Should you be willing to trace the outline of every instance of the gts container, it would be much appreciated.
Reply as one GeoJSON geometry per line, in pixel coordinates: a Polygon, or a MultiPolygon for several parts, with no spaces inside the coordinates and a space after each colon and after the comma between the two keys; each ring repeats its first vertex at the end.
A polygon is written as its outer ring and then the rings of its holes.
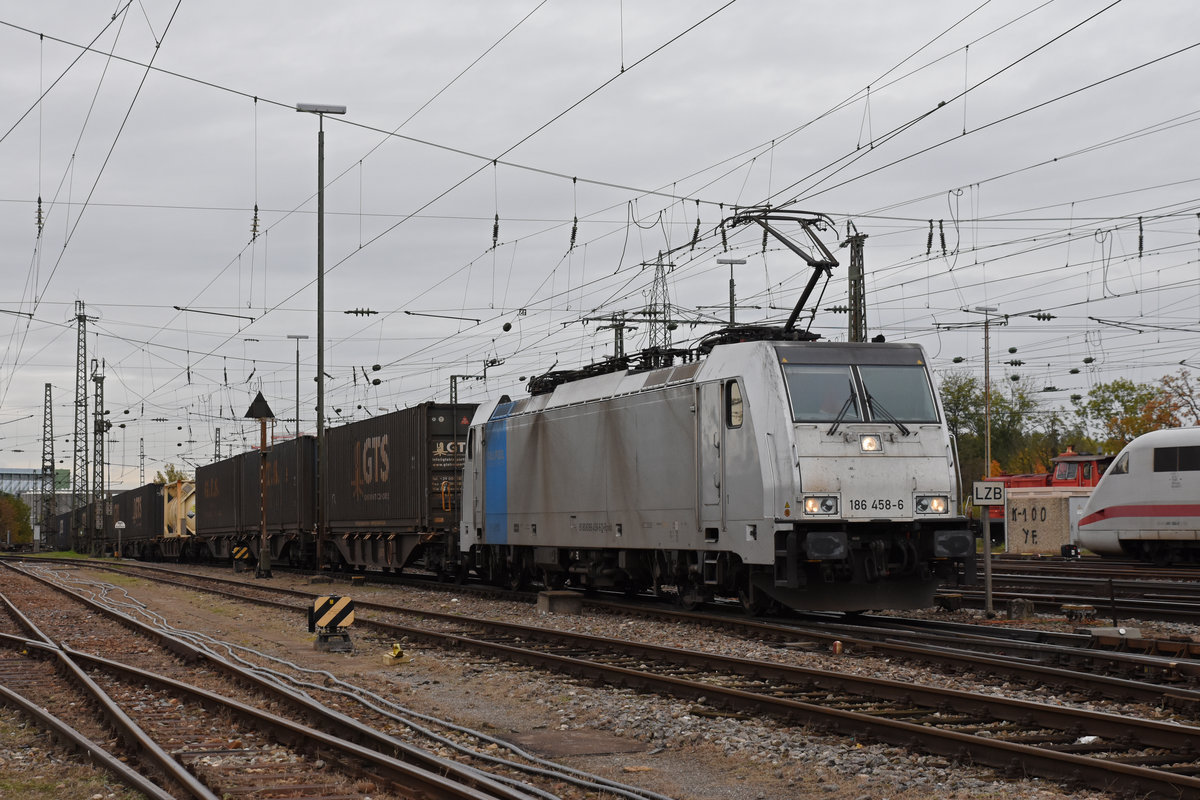
{"type": "Polygon", "coordinates": [[[399,570],[420,558],[427,569],[441,571],[447,567],[446,554],[454,550],[447,544],[460,519],[459,503],[466,436],[476,405],[427,403],[330,429],[326,433],[326,517],[330,539],[345,566],[399,570]]]}

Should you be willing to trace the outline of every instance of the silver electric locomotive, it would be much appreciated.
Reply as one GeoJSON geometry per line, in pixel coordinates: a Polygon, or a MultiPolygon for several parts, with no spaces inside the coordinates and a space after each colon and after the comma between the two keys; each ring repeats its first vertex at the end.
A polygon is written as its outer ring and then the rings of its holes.
{"type": "Polygon", "coordinates": [[[931,606],[939,576],[973,564],[976,541],[958,507],[958,480],[954,450],[921,347],[911,344],[760,340],[715,345],[706,356],[660,368],[615,371],[572,380],[514,402],[506,397],[480,406],[468,432],[459,545],[463,562],[485,580],[516,586],[538,580],[548,587],[618,588],[630,592],[675,593],[686,607],[715,596],[736,597],[755,612],[774,602],[790,608],[844,611],[931,606]]]}

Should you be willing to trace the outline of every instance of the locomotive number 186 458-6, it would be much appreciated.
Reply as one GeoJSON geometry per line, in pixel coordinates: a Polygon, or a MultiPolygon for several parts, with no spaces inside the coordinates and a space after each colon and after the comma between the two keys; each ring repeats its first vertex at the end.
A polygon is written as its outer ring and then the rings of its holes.
{"type": "Polygon", "coordinates": [[[904,500],[900,499],[882,498],[854,498],[849,500],[849,507],[850,511],[902,511],[905,505],[904,500]]]}

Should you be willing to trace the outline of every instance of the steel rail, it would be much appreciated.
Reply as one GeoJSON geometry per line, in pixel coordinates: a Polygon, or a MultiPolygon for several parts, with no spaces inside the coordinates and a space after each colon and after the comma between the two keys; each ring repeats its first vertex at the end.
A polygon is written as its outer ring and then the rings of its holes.
{"type": "MultiPolygon", "coordinates": [[[[308,727],[324,746],[340,749],[394,773],[398,782],[413,784],[428,798],[487,800],[532,800],[532,795],[494,780],[474,769],[440,757],[375,730],[347,716],[334,711],[300,694],[291,692],[249,670],[215,657],[158,629],[56,586],[42,577],[21,572],[21,574],[67,594],[77,601],[141,634],[146,635],[190,662],[203,661],[212,667],[298,709],[316,724],[321,724],[334,731],[334,736],[308,727]],[[359,743],[370,742],[371,747],[359,743]]],[[[137,667],[82,653],[64,645],[57,646],[81,660],[103,662],[111,669],[142,673],[137,667]]],[[[233,702],[231,708],[245,715],[265,713],[233,702]]],[[[165,676],[156,676],[160,686],[170,682],[182,690],[185,685],[165,676]]],[[[187,687],[196,692],[205,692],[195,687],[187,687]]],[[[148,681],[151,673],[143,673],[148,681]]]]}
{"type": "MultiPolygon", "coordinates": [[[[424,800],[535,800],[534,796],[485,779],[476,778],[472,787],[459,780],[416,767],[397,758],[275,714],[243,704],[196,686],[136,667],[62,645],[64,651],[85,664],[123,675],[128,679],[150,683],[170,692],[175,696],[187,696],[205,705],[251,721],[261,729],[271,730],[282,742],[290,742],[304,750],[313,742],[326,752],[336,752],[359,759],[390,775],[390,779],[424,800]]],[[[431,756],[450,774],[461,773],[447,760],[431,756]]]]}
{"type": "MultiPolygon", "coordinates": [[[[461,635],[440,633],[360,619],[364,623],[413,638],[471,650],[596,679],[691,698],[705,697],[714,704],[796,719],[841,733],[874,738],[909,747],[920,746],[945,755],[970,758],[996,767],[1009,768],[1015,763],[1036,768],[1029,771],[1047,777],[1081,780],[1103,789],[1119,784],[1128,790],[1200,797],[1200,778],[994,739],[759,693],[598,662],[592,659],[542,652],[461,635]]],[[[1200,748],[1200,729],[1107,714],[1051,707],[1039,704],[905,683],[837,674],[658,647],[636,643],[630,651],[679,656],[678,663],[723,661],[734,674],[791,679],[808,674],[816,691],[838,691],[921,705],[932,712],[949,707],[1022,724],[1102,735],[1113,741],[1136,741],[1139,746],[1178,749],[1182,747],[1200,748]]],[[[592,639],[595,644],[608,647],[614,640],[572,634],[564,640],[592,639]]]]}
{"type": "MultiPolygon", "coordinates": [[[[916,620],[936,629],[944,625],[957,632],[952,640],[929,644],[873,638],[868,627],[841,623],[821,623],[835,632],[735,617],[659,608],[647,611],[621,603],[591,600],[589,607],[726,627],[744,636],[749,632],[784,641],[798,637],[869,650],[876,653],[964,669],[976,669],[1037,684],[1048,682],[1101,697],[1195,709],[1200,707],[1200,690],[1106,674],[1109,668],[1124,673],[1156,673],[1193,681],[1200,677],[1200,661],[1191,661],[1188,652],[1200,656],[1200,642],[1189,650],[1182,645],[1163,655],[1116,651],[1116,647],[1149,649],[1178,643],[1018,629],[1000,629],[990,636],[981,626],[916,620]],[[1015,660],[966,650],[964,644],[983,649],[997,648],[1030,654],[1015,660]],[[1039,663],[1038,656],[1091,664],[1092,672],[1068,669],[1058,665],[1039,663]],[[1002,633],[1013,633],[1016,643],[1002,633]]],[[[195,583],[162,577],[165,573],[242,589],[255,589],[253,585],[220,577],[191,575],[168,569],[123,565],[114,571],[127,572],[141,568],[168,584],[194,589],[195,583]]],[[[460,615],[397,607],[357,600],[359,610],[399,611],[444,619],[460,619],[460,615]]],[[[270,592],[306,599],[314,597],[313,593],[273,586],[270,592]]],[[[207,588],[203,590],[245,601],[246,595],[207,588]]],[[[868,617],[884,625],[893,622],[893,617],[868,617]]],[[[289,603],[273,602],[276,607],[295,610],[289,603]]]]}
{"type": "Polygon", "coordinates": [[[23,627],[27,626],[35,640],[50,647],[58,668],[75,686],[95,703],[104,717],[119,735],[126,746],[147,764],[153,766],[182,787],[196,800],[221,800],[214,793],[165,750],[148,734],[71,658],[67,649],[55,642],[28,619],[7,597],[0,595],[0,599],[11,615],[21,617],[23,627]]]}
{"type": "MultiPolygon", "coordinates": [[[[1200,690],[1104,674],[1105,665],[1115,666],[1124,671],[1154,671],[1186,678],[1200,677],[1200,664],[1174,657],[1148,656],[1052,644],[1054,640],[1093,644],[1093,637],[1023,630],[1016,632],[1027,641],[1014,642],[965,631],[979,626],[951,624],[958,632],[953,642],[957,646],[917,645],[908,642],[847,635],[846,630],[859,635],[871,629],[842,623],[830,623],[839,633],[711,615],[694,612],[655,609],[651,614],[701,624],[720,622],[744,635],[748,629],[781,640],[802,637],[830,643],[840,641],[844,646],[917,661],[937,663],[961,669],[981,670],[1042,685],[1046,682],[1112,699],[1170,705],[1177,708],[1200,708],[1200,690]],[[998,646],[1064,659],[1089,659],[1097,671],[1085,672],[1042,663],[1028,657],[1018,660],[963,650],[964,642],[983,648],[998,646]]],[[[459,621],[462,615],[357,600],[357,609],[414,614],[436,619],[459,621]]],[[[188,576],[192,579],[240,588],[256,588],[243,582],[210,576],[188,576]]],[[[160,577],[162,572],[181,574],[171,570],[151,569],[157,580],[195,590],[195,583],[160,577]]],[[[271,592],[311,600],[312,593],[273,586],[271,592]]],[[[603,601],[592,604],[620,612],[630,612],[629,606],[603,601]]],[[[247,595],[208,588],[204,590],[245,601],[247,595]]],[[[289,603],[253,598],[282,609],[298,610],[289,603]]],[[[893,619],[881,616],[881,623],[893,619]]]]}
{"type": "MultiPolygon", "coordinates": [[[[1045,777],[1086,782],[1098,788],[1158,793],[1171,796],[1200,797],[1200,778],[1113,759],[1092,757],[1065,750],[1102,751],[1104,746],[1063,744],[1060,750],[995,739],[864,713],[610,664],[601,663],[594,658],[595,649],[619,646],[631,653],[706,669],[721,669],[729,674],[808,683],[818,692],[838,692],[916,705],[933,716],[948,708],[997,720],[1069,732],[1068,741],[1085,732],[1126,746],[1200,752],[1200,729],[1110,714],[1057,707],[992,696],[733,658],[641,643],[635,643],[421,610],[421,616],[501,629],[520,640],[556,640],[573,649],[592,650],[593,657],[532,650],[524,646],[385,622],[358,614],[355,625],[369,626],[393,636],[402,636],[452,649],[464,649],[608,682],[693,698],[704,697],[715,705],[733,707],[800,720],[845,734],[867,737],[1009,769],[1015,766],[1045,777]]],[[[205,588],[230,597],[307,613],[308,608],[205,588]]],[[[355,603],[360,611],[373,604],[355,603]]]]}
{"type": "Polygon", "coordinates": [[[16,692],[0,684],[0,701],[29,718],[36,727],[49,732],[60,742],[66,743],[77,753],[93,764],[106,770],[124,785],[141,793],[151,800],[178,800],[176,795],[161,788],[118,758],[45,709],[16,692]]]}

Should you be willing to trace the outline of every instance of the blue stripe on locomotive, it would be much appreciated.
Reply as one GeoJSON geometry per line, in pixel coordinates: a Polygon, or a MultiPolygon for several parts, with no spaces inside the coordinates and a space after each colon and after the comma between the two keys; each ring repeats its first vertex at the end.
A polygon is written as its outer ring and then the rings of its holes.
{"type": "Polygon", "coordinates": [[[485,427],[486,439],[485,488],[484,494],[485,506],[485,522],[484,541],[490,544],[508,544],[507,416],[516,403],[501,403],[496,408],[485,427]]]}

